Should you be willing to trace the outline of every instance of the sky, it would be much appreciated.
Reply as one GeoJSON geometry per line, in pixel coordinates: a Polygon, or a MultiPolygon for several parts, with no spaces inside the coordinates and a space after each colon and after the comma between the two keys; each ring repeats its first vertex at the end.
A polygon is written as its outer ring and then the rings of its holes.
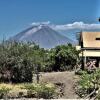
{"type": "Polygon", "coordinates": [[[8,38],[15,35],[16,34],[30,26],[37,23],[44,22],[50,24],[51,24],[51,26],[57,30],[64,31],[73,29],[77,29],[83,28],[81,29],[87,28],[87,25],[90,29],[93,28],[95,25],[95,28],[100,29],[100,26],[97,20],[98,17],[100,17],[100,0],[0,0],[0,40],[2,40],[4,38],[8,38]]]}

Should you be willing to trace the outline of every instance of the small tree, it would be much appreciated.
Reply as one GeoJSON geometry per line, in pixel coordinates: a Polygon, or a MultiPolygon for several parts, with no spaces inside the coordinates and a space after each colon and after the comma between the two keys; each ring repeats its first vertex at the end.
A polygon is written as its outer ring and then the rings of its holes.
{"type": "Polygon", "coordinates": [[[28,53],[30,49],[29,44],[26,44],[14,42],[6,42],[2,44],[0,44],[0,69],[1,78],[0,76],[1,80],[0,81],[7,82],[31,82],[32,80],[33,73],[32,75],[33,69],[33,64],[28,56],[28,53]]]}
{"type": "Polygon", "coordinates": [[[77,61],[78,55],[78,53],[80,52],[76,51],[75,47],[74,47],[70,44],[66,45],[57,46],[55,49],[52,50],[53,54],[51,57],[54,61],[53,63],[54,65],[53,66],[53,70],[57,71],[61,70],[59,71],[63,71],[69,69],[73,69],[73,68],[75,65],[77,61]]]}

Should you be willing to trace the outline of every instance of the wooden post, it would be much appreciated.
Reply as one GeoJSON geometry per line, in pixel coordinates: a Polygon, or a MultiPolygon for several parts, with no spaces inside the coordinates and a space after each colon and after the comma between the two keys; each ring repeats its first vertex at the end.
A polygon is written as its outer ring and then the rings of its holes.
{"type": "Polygon", "coordinates": [[[39,83],[40,79],[39,67],[39,65],[37,63],[36,70],[36,75],[37,85],[39,83]]]}
{"type": "Polygon", "coordinates": [[[84,58],[84,68],[86,68],[86,55],[84,58]]]}
{"type": "Polygon", "coordinates": [[[83,49],[82,51],[82,70],[84,70],[84,60],[83,53],[83,49]]]}
{"type": "MultiPolygon", "coordinates": [[[[86,55],[84,55],[84,69],[86,66],[86,55]]],[[[86,51],[85,49],[84,53],[86,51]]]]}

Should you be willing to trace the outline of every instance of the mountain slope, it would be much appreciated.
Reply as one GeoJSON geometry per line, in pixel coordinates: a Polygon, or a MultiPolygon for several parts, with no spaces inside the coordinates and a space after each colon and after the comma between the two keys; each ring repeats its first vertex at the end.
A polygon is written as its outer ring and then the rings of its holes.
{"type": "Polygon", "coordinates": [[[33,26],[21,32],[10,39],[10,40],[21,41],[30,42],[34,42],[40,46],[41,47],[47,49],[52,48],[58,45],[64,44],[73,43],[73,41],[57,32],[49,27],[50,26],[44,25],[40,25],[36,26],[33,26]]]}

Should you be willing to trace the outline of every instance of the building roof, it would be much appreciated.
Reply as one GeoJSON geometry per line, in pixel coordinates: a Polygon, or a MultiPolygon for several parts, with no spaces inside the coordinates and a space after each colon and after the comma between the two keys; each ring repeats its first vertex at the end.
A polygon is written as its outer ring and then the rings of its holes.
{"type": "Polygon", "coordinates": [[[100,48],[100,32],[82,32],[82,37],[83,45],[84,49],[85,47],[92,48],[100,48]]]}

